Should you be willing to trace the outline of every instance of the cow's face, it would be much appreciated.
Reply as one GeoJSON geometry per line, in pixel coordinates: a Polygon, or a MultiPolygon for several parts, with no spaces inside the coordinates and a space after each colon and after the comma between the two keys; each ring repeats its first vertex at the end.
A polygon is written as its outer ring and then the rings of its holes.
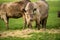
{"type": "Polygon", "coordinates": [[[28,10],[25,12],[26,20],[29,21],[33,21],[33,10],[28,10]]]}
{"type": "Polygon", "coordinates": [[[31,3],[28,3],[26,7],[25,8],[25,14],[26,20],[30,22],[31,21],[33,20],[33,7],[31,3]]]}

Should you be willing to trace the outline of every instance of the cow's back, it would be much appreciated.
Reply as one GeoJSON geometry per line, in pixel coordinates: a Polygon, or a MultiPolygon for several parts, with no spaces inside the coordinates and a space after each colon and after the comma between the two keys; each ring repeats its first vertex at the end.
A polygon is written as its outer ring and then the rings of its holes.
{"type": "Polygon", "coordinates": [[[44,1],[38,1],[40,2],[36,2],[39,7],[39,8],[41,15],[42,20],[43,19],[48,16],[48,8],[49,10],[48,4],[44,1]]]}
{"type": "Polygon", "coordinates": [[[21,17],[23,13],[22,10],[24,6],[24,5],[21,1],[19,5],[19,2],[12,2],[8,3],[4,3],[1,5],[1,9],[3,13],[4,11],[4,16],[6,12],[7,17],[21,17]]]}

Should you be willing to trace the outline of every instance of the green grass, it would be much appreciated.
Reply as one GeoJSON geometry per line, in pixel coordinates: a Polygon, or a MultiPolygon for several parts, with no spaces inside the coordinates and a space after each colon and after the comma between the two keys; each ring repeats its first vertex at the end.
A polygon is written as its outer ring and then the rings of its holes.
{"type": "Polygon", "coordinates": [[[60,18],[56,17],[58,16],[57,13],[58,15],[58,11],[60,11],[59,6],[60,8],[59,1],[50,1],[48,2],[49,6],[49,16],[48,17],[47,28],[60,28],[60,20],[59,22],[60,18]]]}
{"type": "Polygon", "coordinates": [[[44,33],[33,33],[31,37],[25,38],[14,37],[10,37],[0,38],[0,40],[60,40],[60,34],[50,34],[46,32],[44,33]]]}
{"type": "MultiPolygon", "coordinates": [[[[51,28],[56,29],[60,29],[60,18],[57,17],[58,10],[59,12],[60,10],[60,4],[59,6],[60,1],[48,1],[49,7],[49,14],[47,22],[47,29],[53,29],[51,28]]],[[[23,38],[13,37],[1,38],[0,39],[1,40],[60,40],[60,34],[55,34],[43,33],[34,33],[32,34],[33,36],[29,38],[23,38]]],[[[17,30],[17,29],[21,30],[23,27],[23,23],[24,25],[22,18],[16,19],[10,18],[9,23],[10,30],[17,30]]],[[[3,22],[0,18],[0,31],[6,31],[6,29],[4,21],[3,22]]],[[[3,1],[4,0],[0,0],[0,3],[2,3],[3,1]]],[[[9,2],[8,0],[4,2],[8,2],[9,2]]],[[[33,2],[37,0],[32,0],[33,2]]],[[[15,0],[10,0],[10,1],[14,1],[15,0]]]]}

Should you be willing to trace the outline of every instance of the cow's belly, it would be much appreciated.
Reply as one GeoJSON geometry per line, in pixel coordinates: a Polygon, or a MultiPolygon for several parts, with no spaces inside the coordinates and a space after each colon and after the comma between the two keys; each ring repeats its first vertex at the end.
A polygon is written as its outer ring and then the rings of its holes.
{"type": "Polygon", "coordinates": [[[48,17],[48,15],[46,14],[44,15],[37,15],[39,16],[35,15],[33,16],[33,20],[40,20],[40,21],[48,17]]]}
{"type": "Polygon", "coordinates": [[[12,18],[18,18],[22,17],[22,14],[18,13],[11,13],[7,14],[7,17],[12,18]]]}

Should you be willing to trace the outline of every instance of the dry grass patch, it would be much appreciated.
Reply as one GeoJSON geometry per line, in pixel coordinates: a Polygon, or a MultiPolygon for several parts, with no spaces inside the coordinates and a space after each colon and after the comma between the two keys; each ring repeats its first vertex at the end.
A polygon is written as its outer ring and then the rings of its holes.
{"type": "Polygon", "coordinates": [[[9,37],[7,36],[16,37],[31,37],[33,35],[30,33],[35,33],[33,32],[37,33],[41,32],[42,33],[46,33],[44,32],[55,34],[56,33],[60,33],[60,29],[49,29],[51,30],[45,29],[47,30],[42,29],[38,30],[30,29],[26,29],[24,30],[13,30],[5,31],[0,33],[0,37],[9,37]],[[32,35],[29,35],[30,34],[32,35]]]}

